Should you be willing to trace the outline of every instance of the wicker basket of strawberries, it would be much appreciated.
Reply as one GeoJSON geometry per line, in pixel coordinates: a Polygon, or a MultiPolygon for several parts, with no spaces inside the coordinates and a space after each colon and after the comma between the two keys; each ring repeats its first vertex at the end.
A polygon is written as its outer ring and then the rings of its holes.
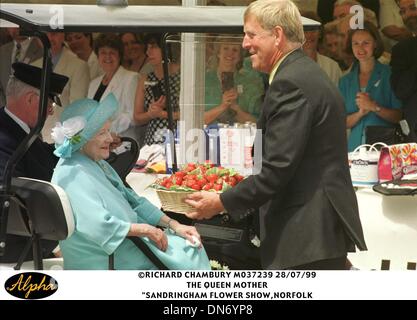
{"type": "Polygon", "coordinates": [[[243,176],[233,169],[229,169],[221,167],[216,167],[213,163],[208,163],[200,164],[189,163],[181,170],[168,177],[158,180],[150,186],[155,189],[161,202],[162,209],[166,211],[170,211],[178,213],[187,213],[193,211],[193,207],[187,205],[184,201],[188,194],[201,190],[220,193],[234,186],[242,180],[243,176]]]}

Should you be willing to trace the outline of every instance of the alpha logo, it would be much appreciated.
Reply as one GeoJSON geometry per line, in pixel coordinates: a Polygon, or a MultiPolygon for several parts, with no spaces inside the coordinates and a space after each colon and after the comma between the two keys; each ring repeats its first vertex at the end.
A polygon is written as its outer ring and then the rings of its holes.
{"type": "Polygon", "coordinates": [[[42,273],[34,272],[26,272],[17,274],[9,278],[5,283],[5,290],[11,295],[18,298],[25,299],[41,299],[49,296],[55,293],[58,288],[58,284],[56,280],[52,277],[48,275],[42,273]]]}

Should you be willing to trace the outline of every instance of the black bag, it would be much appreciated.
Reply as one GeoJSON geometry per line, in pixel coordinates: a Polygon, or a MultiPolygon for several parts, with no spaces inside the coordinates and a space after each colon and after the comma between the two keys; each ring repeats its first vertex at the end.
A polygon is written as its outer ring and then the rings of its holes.
{"type": "Polygon", "coordinates": [[[366,144],[373,144],[377,142],[382,142],[388,145],[399,144],[407,142],[407,137],[403,134],[400,126],[398,125],[393,127],[379,126],[368,126],[365,128],[366,144]]]}
{"type": "Polygon", "coordinates": [[[373,190],[376,192],[380,193],[387,196],[399,196],[406,195],[404,196],[416,195],[417,193],[417,180],[391,180],[389,181],[383,182],[373,186],[373,190]],[[406,187],[408,188],[396,188],[396,186],[402,186],[404,185],[408,186],[406,187]]]}
{"type": "Polygon", "coordinates": [[[210,219],[194,221],[189,219],[185,215],[171,212],[166,214],[183,224],[194,225],[201,236],[203,245],[210,260],[216,260],[221,264],[227,265],[232,270],[258,270],[262,269],[260,258],[260,249],[253,241],[255,236],[259,238],[259,214],[257,210],[253,209],[236,211],[230,214],[217,215],[210,219]]]}
{"type": "Polygon", "coordinates": [[[262,269],[260,258],[260,248],[253,243],[255,235],[259,240],[258,231],[259,227],[258,222],[259,215],[257,211],[249,211],[243,210],[240,212],[235,211],[233,215],[225,214],[216,216],[208,220],[196,221],[194,224],[202,238],[202,242],[209,258],[227,266],[232,270],[258,270],[262,269]]]}

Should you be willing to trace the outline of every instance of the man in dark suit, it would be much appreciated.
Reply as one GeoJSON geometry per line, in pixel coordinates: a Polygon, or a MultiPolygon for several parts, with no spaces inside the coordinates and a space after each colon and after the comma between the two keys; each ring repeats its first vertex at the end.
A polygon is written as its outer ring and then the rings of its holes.
{"type": "Polygon", "coordinates": [[[191,194],[185,202],[196,207],[196,211],[187,215],[191,218],[209,218],[225,210],[233,214],[233,210],[260,207],[261,257],[262,267],[266,269],[344,269],[348,251],[354,251],[356,246],[361,249],[366,249],[355,195],[348,168],[344,105],[343,100],[336,88],[316,63],[307,57],[301,50],[304,37],[300,14],[294,4],[287,0],[265,0],[252,2],[245,11],[243,47],[249,51],[253,68],[270,74],[270,86],[266,94],[258,126],[263,135],[262,166],[259,174],[250,176],[231,189],[221,194],[202,192],[191,194]]]}
{"type": "MultiPolygon", "coordinates": [[[[37,121],[39,104],[39,90],[41,81],[41,69],[36,67],[20,63],[13,64],[14,74],[10,79],[6,92],[7,102],[7,106],[0,109],[0,185],[4,180],[4,173],[6,165],[11,156],[29,132],[35,125],[37,121]]],[[[58,158],[53,155],[53,146],[42,142],[40,138],[37,138],[17,165],[13,174],[15,176],[20,176],[49,181],[52,176],[53,170],[57,162],[58,158]]],[[[19,256],[25,243],[26,245],[27,238],[8,234],[6,255],[0,258],[0,262],[15,262],[19,256]]],[[[50,96],[55,96],[60,94],[68,80],[67,77],[52,73],[50,83],[50,96]]],[[[49,253],[58,243],[49,244],[49,253]]],[[[48,112],[50,115],[53,111],[52,104],[50,102],[48,112]]],[[[44,247],[48,252],[48,247],[44,247]]]]}
{"type": "Polygon", "coordinates": [[[413,37],[399,42],[392,49],[391,65],[392,69],[391,80],[391,85],[396,96],[400,99],[403,104],[404,117],[407,121],[410,128],[410,133],[409,135],[410,141],[417,142],[417,4],[415,0],[396,0],[405,26],[412,32],[413,37]]]}

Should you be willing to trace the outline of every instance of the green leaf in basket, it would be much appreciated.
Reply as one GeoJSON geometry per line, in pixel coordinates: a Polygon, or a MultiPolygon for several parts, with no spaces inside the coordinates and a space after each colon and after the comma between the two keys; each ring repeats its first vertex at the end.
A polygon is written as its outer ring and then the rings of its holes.
{"type": "Polygon", "coordinates": [[[233,168],[230,168],[229,171],[229,176],[234,176],[239,174],[239,172],[233,168]]]}
{"type": "Polygon", "coordinates": [[[224,169],[220,169],[218,172],[218,175],[221,177],[229,174],[229,169],[225,168],[224,169]]]}
{"type": "Polygon", "coordinates": [[[188,173],[189,174],[201,175],[202,174],[201,169],[202,168],[197,167],[199,168],[197,168],[193,170],[188,173]]]}
{"type": "Polygon", "coordinates": [[[152,184],[148,186],[148,187],[159,190],[168,190],[167,188],[157,183],[152,183],[152,184]]]}
{"type": "Polygon", "coordinates": [[[223,181],[223,183],[222,187],[221,192],[223,192],[233,187],[230,186],[230,185],[223,181]]]}
{"type": "Polygon", "coordinates": [[[206,171],[206,175],[214,174],[218,175],[218,173],[219,169],[216,167],[212,167],[214,168],[211,168],[206,171]]]}
{"type": "Polygon", "coordinates": [[[172,186],[171,186],[169,190],[172,191],[195,191],[194,189],[187,187],[174,185],[172,186]]]}

